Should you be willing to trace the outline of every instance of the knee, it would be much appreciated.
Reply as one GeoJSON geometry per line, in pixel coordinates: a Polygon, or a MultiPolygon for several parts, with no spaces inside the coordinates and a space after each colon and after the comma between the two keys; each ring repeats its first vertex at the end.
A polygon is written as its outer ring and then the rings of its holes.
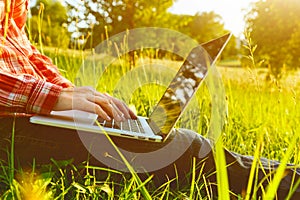
{"type": "Polygon", "coordinates": [[[190,141],[191,143],[191,150],[195,153],[193,153],[195,157],[200,158],[204,158],[208,156],[211,152],[212,149],[210,140],[206,138],[201,135],[200,134],[188,129],[182,129],[182,128],[177,130],[174,137],[178,140],[183,141],[190,141]]]}

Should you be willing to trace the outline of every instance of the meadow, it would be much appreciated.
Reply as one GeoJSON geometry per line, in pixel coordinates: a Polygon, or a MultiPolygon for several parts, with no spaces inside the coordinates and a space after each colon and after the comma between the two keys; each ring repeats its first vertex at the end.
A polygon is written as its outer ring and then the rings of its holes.
{"type": "MultiPolygon", "coordinates": [[[[224,61],[220,61],[217,68],[221,75],[226,92],[226,99],[228,108],[226,121],[222,133],[222,145],[229,150],[246,155],[254,155],[256,159],[261,156],[271,159],[279,160],[283,163],[268,188],[265,188],[265,197],[274,197],[277,186],[284,170],[283,166],[288,163],[300,164],[299,142],[300,107],[299,103],[300,77],[300,71],[286,72],[281,80],[266,80],[267,70],[255,66],[242,68],[239,64],[233,67],[224,61]]],[[[133,171],[131,177],[126,177],[119,183],[112,182],[108,177],[105,181],[97,179],[96,171],[106,170],[84,164],[81,166],[75,166],[69,161],[57,161],[51,160],[48,165],[38,169],[33,165],[32,169],[27,172],[13,166],[12,160],[8,163],[0,162],[0,199],[7,199],[148,199],[212,199],[211,197],[202,195],[202,190],[210,190],[206,182],[196,177],[183,190],[171,190],[168,182],[159,188],[151,189],[151,179],[141,182],[133,171]],[[67,179],[69,173],[73,175],[67,179]]],[[[180,65],[180,61],[150,59],[146,57],[140,58],[137,65],[149,65],[155,68],[166,67],[170,69],[169,73],[154,74],[152,78],[158,79],[156,83],[143,84],[132,92],[130,97],[124,97],[122,91],[118,90],[120,80],[133,68],[126,64],[126,59],[116,61],[108,70],[99,69],[102,77],[92,83],[100,91],[105,91],[124,100],[140,115],[147,116],[165,89],[165,84],[180,65]]],[[[67,51],[59,49],[44,48],[45,53],[51,57],[63,75],[78,85],[91,85],[87,77],[81,75],[93,73],[90,68],[82,66],[83,61],[86,61],[86,54],[82,51],[67,51]]],[[[176,126],[191,129],[207,137],[211,115],[211,97],[204,83],[197,93],[197,95],[176,126]]],[[[255,170],[259,165],[259,160],[253,164],[253,172],[249,178],[249,182],[255,182],[255,170]]],[[[224,189],[220,189],[219,193],[222,199],[229,199],[229,193],[226,189],[226,182],[224,189]]],[[[236,194],[236,199],[252,199],[252,196],[240,196],[243,194],[236,194]]],[[[258,182],[252,190],[254,193],[259,186],[258,182]]],[[[121,173],[111,169],[110,173],[121,173]]],[[[220,169],[219,174],[225,169],[220,169]]],[[[300,183],[295,181],[296,186],[300,183]]]]}

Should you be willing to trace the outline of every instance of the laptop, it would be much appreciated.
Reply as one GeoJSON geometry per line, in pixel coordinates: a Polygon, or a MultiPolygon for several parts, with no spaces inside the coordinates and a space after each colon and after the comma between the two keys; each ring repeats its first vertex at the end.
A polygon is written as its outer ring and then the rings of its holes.
{"type": "Polygon", "coordinates": [[[58,127],[90,132],[113,135],[141,140],[146,140],[156,142],[162,142],[166,140],[172,131],[176,123],[206,76],[207,75],[209,66],[215,65],[218,58],[233,34],[229,33],[218,38],[193,48],[183,63],[175,76],[167,88],[150,115],[149,118],[138,116],[137,120],[132,120],[130,119],[123,122],[110,121],[106,121],[100,118],[95,114],[77,110],[57,111],[52,111],[50,115],[45,116],[41,115],[37,115],[30,118],[31,123],[58,127]]]}

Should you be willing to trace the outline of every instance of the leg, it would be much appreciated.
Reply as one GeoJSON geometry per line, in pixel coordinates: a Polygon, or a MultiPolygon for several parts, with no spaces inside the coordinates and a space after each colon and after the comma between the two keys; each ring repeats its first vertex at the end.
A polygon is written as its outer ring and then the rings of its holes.
{"type": "MultiPolygon", "coordinates": [[[[75,163],[79,163],[87,160],[89,154],[78,136],[77,132],[72,130],[46,126],[38,125],[30,123],[28,118],[19,117],[21,118],[16,118],[15,123],[14,131],[15,135],[14,140],[15,162],[20,164],[22,166],[30,166],[35,158],[36,163],[41,164],[48,164],[51,158],[58,160],[65,160],[73,158],[75,163]]],[[[10,147],[13,125],[13,118],[0,118],[0,159],[4,160],[8,159],[6,154],[10,147]]]]}
{"type": "MultiPolygon", "coordinates": [[[[89,159],[91,165],[114,168],[121,171],[128,172],[126,167],[123,163],[121,158],[104,135],[76,131],[46,126],[30,124],[28,118],[17,118],[15,128],[15,157],[17,162],[24,166],[32,163],[34,157],[37,164],[48,164],[51,158],[58,160],[74,159],[74,163],[78,164],[89,159]]],[[[148,173],[154,175],[153,181],[156,185],[160,185],[169,179],[178,178],[182,185],[187,184],[193,158],[195,158],[199,170],[204,165],[202,173],[207,176],[208,181],[212,183],[216,183],[214,161],[209,142],[198,134],[189,130],[181,129],[175,132],[167,142],[163,143],[156,143],[139,141],[132,139],[112,137],[113,142],[117,145],[122,153],[142,178],[146,178],[148,173]]],[[[237,194],[242,194],[246,191],[249,174],[253,158],[249,156],[244,156],[230,152],[225,149],[226,160],[228,164],[228,170],[230,189],[237,194]]],[[[4,149],[10,146],[13,118],[0,118],[0,147],[4,149]]],[[[286,175],[282,180],[278,192],[278,197],[283,198],[288,194],[293,174],[298,181],[300,173],[299,171],[288,169],[286,175]]],[[[278,162],[262,159],[263,168],[259,170],[259,180],[263,180],[264,172],[269,173],[278,166],[278,162]]],[[[300,200],[300,187],[292,197],[300,200]]],[[[1,152],[0,159],[6,159],[6,155],[1,152]]],[[[265,180],[264,185],[269,184],[265,180]]]]}
{"type": "MultiPolygon", "coordinates": [[[[251,166],[253,162],[253,156],[247,156],[238,154],[225,150],[226,160],[229,165],[227,169],[228,173],[230,188],[234,193],[239,194],[245,194],[246,192],[249,175],[251,166]]],[[[277,199],[285,199],[287,196],[290,190],[300,179],[300,168],[295,168],[297,167],[290,165],[285,169],[285,173],[281,180],[280,184],[277,191],[277,199]]],[[[263,158],[260,158],[260,167],[258,171],[257,183],[261,183],[265,191],[269,183],[276,171],[280,163],[276,161],[263,158]]],[[[299,185],[297,189],[291,199],[300,199],[300,188],[299,185]]],[[[257,196],[262,196],[262,192],[261,188],[257,188],[257,196]]]]}
{"type": "MultiPolygon", "coordinates": [[[[127,172],[127,169],[118,154],[107,139],[105,135],[83,132],[79,132],[72,130],[34,124],[30,123],[28,118],[15,118],[15,135],[14,139],[15,155],[16,162],[23,166],[31,165],[34,159],[37,164],[48,164],[51,158],[58,160],[74,159],[74,164],[79,164],[89,159],[90,165],[105,166],[127,172]]],[[[188,174],[189,172],[193,155],[198,155],[200,148],[206,146],[206,151],[210,153],[210,147],[206,140],[196,134],[186,133],[178,131],[173,134],[170,140],[165,143],[157,143],[144,141],[139,141],[132,139],[115,137],[111,137],[114,142],[130,162],[131,165],[135,167],[136,171],[142,174],[146,172],[150,173],[155,172],[158,174],[168,174],[169,178],[175,177],[176,173],[188,174]],[[176,172],[173,165],[176,160],[177,172],[176,172]]],[[[13,126],[13,118],[0,118],[0,147],[1,145],[0,158],[5,161],[7,157],[5,150],[9,150],[13,126]]],[[[157,177],[162,181],[161,177],[157,177]]],[[[165,178],[167,176],[161,175],[165,178]]]]}
{"type": "MultiPolygon", "coordinates": [[[[118,154],[104,135],[83,132],[79,132],[71,130],[33,124],[30,123],[28,118],[16,118],[15,123],[15,132],[14,143],[15,149],[14,156],[16,160],[22,167],[27,167],[31,165],[34,159],[37,164],[49,164],[51,158],[58,160],[64,160],[73,159],[75,164],[80,164],[88,159],[90,165],[113,168],[128,173],[127,169],[118,154]]],[[[162,184],[169,179],[177,178],[186,184],[187,178],[190,171],[193,156],[198,156],[200,149],[204,149],[206,153],[210,151],[210,147],[207,141],[193,132],[187,131],[186,132],[176,131],[166,143],[158,143],[138,141],[133,139],[114,137],[112,139],[126,157],[130,163],[144,180],[148,174],[154,174],[154,183],[158,185],[162,184]]],[[[0,118],[0,144],[1,148],[0,155],[0,159],[6,160],[7,156],[4,150],[9,149],[10,145],[12,130],[13,118],[0,118]]],[[[206,159],[206,162],[212,165],[213,159],[206,159]]],[[[206,164],[208,171],[213,168],[206,164]]]]}

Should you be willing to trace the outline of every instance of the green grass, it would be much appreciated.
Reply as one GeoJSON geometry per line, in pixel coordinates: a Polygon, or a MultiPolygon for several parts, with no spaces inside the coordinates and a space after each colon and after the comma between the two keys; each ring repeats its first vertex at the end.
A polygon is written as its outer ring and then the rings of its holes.
{"type": "MultiPolygon", "coordinates": [[[[229,199],[229,194],[222,147],[241,154],[254,155],[254,160],[248,182],[254,184],[254,188],[248,187],[244,194],[233,194],[238,198],[252,199],[251,193],[255,193],[261,185],[256,179],[257,175],[257,169],[261,163],[258,158],[262,156],[271,159],[280,160],[282,164],[268,186],[263,189],[263,199],[273,199],[280,180],[284,173],[286,163],[300,164],[299,141],[300,108],[299,104],[300,72],[286,73],[281,81],[276,80],[266,81],[266,69],[256,69],[257,65],[254,61],[255,46],[248,45],[250,65],[247,69],[239,68],[241,62],[234,60],[221,61],[219,70],[222,74],[227,97],[228,114],[222,135],[222,140],[218,141],[215,150],[217,166],[217,178],[222,181],[218,184],[219,199],[229,199]]],[[[32,169],[27,170],[15,168],[13,147],[14,143],[13,139],[11,149],[7,152],[8,158],[8,163],[0,161],[0,199],[37,199],[41,200],[56,199],[175,199],[212,199],[210,195],[204,196],[202,191],[210,191],[210,185],[204,176],[195,177],[195,161],[191,173],[191,182],[179,190],[170,190],[170,183],[179,180],[171,180],[157,188],[153,188],[151,182],[151,176],[146,181],[141,181],[128,164],[131,174],[125,175],[118,171],[89,165],[89,163],[84,163],[79,166],[74,166],[71,161],[49,161],[50,164],[36,170],[34,160],[32,169]],[[122,179],[115,183],[111,177],[115,174],[121,175],[122,179]],[[107,172],[107,179],[99,179],[98,175],[107,172]]],[[[137,73],[130,74],[132,67],[127,64],[128,58],[118,59],[105,71],[103,67],[107,61],[100,56],[94,58],[100,61],[97,65],[93,65],[93,59],[87,56],[90,52],[50,48],[44,47],[40,38],[38,45],[42,52],[50,56],[59,68],[62,74],[77,85],[90,85],[95,87],[100,91],[109,93],[122,99],[137,111],[139,115],[148,116],[164,90],[167,82],[171,79],[181,62],[167,60],[154,60],[141,57],[138,61],[138,66],[142,66],[137,73]],[[123,85],[136,86],[133,90],[124,89],[123,85]],[[136,84],[129,80],[132,75],[136,78],[136,84]],[[157,70],[163,68],[169,70],[157,70]]],[[[191,129],[204,136],[208,134],[211,115],[211,104],[209,92],[204,84],[199,90],[195,97],[176,126],[191,129]]],[[[299,186],[299,180],[290,189],[290,196],[295,188],[299,186]]],[[[39,27],[39,37],[41,37],[41,21],[39,27]]],[[[43,9],[40,9],[40,19],[43,14],[43,9]]],[[[6,10],[7,17],[10,10],[6,10]]],[[[250,45],[252,40],[248,38],[250,45]]],[[[146,51],[144,55],[150,55],[146,51]]],[[[14,128],[11,134],[14,135],[14,128]]],[[[265,174],[268,179],[269,174],[265,174]]],[[[127,159],[123,158],[124,163],[127,159]]]]}
{"type": "MultiPolygon", "coordinates": [[[[222,146],[240,154],[255,155],[255,159],[261,156],[272,159],[280,160],[284,163],[289,163],[299,164],[299,135],[300,113],[299,96],[300,82],[297,72],[287,74],[285,78],[280,81],[265,81],[266,71],[262,69],[248,69],[224,67],[218,67],[223,79],[226,90],[228,109],[228,117],[223,131],[222,146]]],[[[183,189],[175,191],[170,189],[170,182],[167,182],[159,188],[151,189],[151,177],[145,183],[138,179],[132,171],[132,176],[125,177],[118,183],[112,181],[109,176],[104,180],[97,180],[97,173],[108,170],[110,175],[121,172],[90,166],[86,163],[81,166],[74,166],[68,161],[59,162],[55,161],[49,161],[49,165],[37,172],[33,167],[32,171],[25,172],[20,169],[14,169],[14,163],[0,163],[0,182],[4,184],[0,185],[0,199],[11,199],[30,198],[32,194],[44,199],[168,199],[210,199],[210,196],[202,196],[202,190],[210,190],[208,184],[204,179],[192,176],[192,182],[183,189]],[[72,178],[67,178],[70,173],[72,178]]],[[[138,114],[147,116],[165,89],[165,82],[171,79],[181,62],[158,60],[150,60],[153,67],[163,66],[170,69],[167,74],[163,71],[145,76],[150,80],[158,80],[147,84],[140,84],[128,97],[124,97],[120,89],[119,80],[128,74],[130,67],[117,59],[108,70],[103,71],[102,67],[96,69],[96,75],[103,74],[94,83],[99,91],[106,91],[117,97],[121,98],[136,109],[138,114]]],[[[84,76],[95,71],[89,64],[82,65],[82,61],[85,60],[86,52],[78,51],[66,51],[44,48],[44,52],[49,55],[58,66],[63,74],[72,81],[81,85],[85,85],[84,76]]],[[[206,136],[208,132],[210,119],[210,97],[207,88],[203,85],[180,121],[176,126],[194,130],[200,134],[206,136]]],[[[283,164],[279,171],[266,191],[265,197],[273,197],[284,168],[283,164]]],[[[255,179],[255,172],[259,163],[257,159],[252,168],[251,178],[248,180],[257,184],[254,191],[260,186],[255,179]]],[[[144,82],[145,74],[139,72],[138,77],[144,82]]],[[[219,190],[224,195],[229,195],[225,185],[225,191],[219,190]]],[[[140,65],[149,61],[145,59],[138,61],[140,65]]],[[[224,165],[221,151],[220,164],[224,165]]],[[[13,150],[9,154],[13,160],[13,150]]],[[[220,178],[225,173],[219,173],[220,178]]],[[[251,199],[251,195],[245,198],[251,199]]],[[[249,193],[251,188],[247,188],[249,193]]]]}

